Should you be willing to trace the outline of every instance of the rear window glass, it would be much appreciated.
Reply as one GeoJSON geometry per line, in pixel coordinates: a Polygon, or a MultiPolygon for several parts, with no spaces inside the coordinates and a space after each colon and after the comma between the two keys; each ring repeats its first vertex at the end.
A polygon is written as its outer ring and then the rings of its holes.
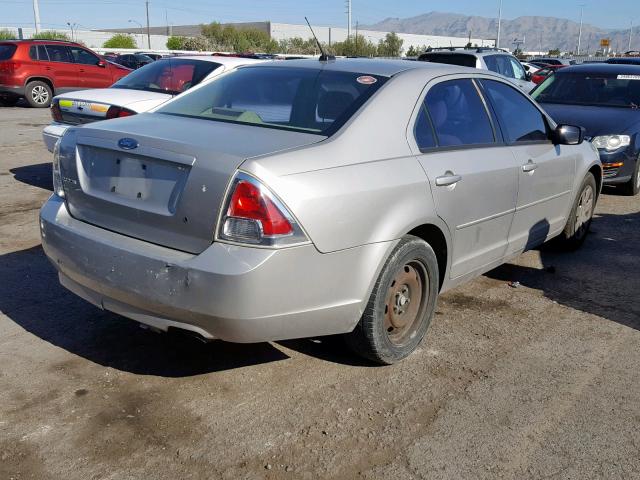
{"type": "Polygon", "coordinates": [[[339,129],[386,80],[382,77],[358,73],[331,71],[307,68],[261,67],[241,68],[201,87],[159,109],[158,113],[180,115],[217,121],[247,124],[269,128],[277,128],[326,135],[330,135],[339,129]]]}
{"type": "Polygon", "coordinates": [[[198,84],[212,72],[222,65],[214,62],[186,59],[165,59],[156,61],[133,72],[115,83],[111,88],[131,89],[173,94],[179,94],[198,84]]]}
{"type": "Polygon", "coordinates": [[[476,68],[476,57],[472,55],[460,54],[451,54],[433,53],[431,54],[427,53],[420,56],[420,61],[426,61],[434,63],[438,63],[469,67],[476,68]]]}
{"type": "Polygon", "coordinates": [[[52,62],[58,62],[73,63],[71,56],[67,47],[62,45],[46,45],[46,49],[48,53],[49,59],[52,62]]]}
{"type": "Polygon", "coordinates": [[[12,44],[0,44],[0,60],[7,60],[11,59],[17,48],[17,46],[12,44]]]}

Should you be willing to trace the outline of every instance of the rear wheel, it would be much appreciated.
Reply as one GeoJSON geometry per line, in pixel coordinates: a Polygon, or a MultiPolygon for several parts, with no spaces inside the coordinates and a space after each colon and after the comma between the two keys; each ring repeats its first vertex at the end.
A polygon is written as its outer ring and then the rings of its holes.
{"type": "Polygon", "coordinates": [[[633,175],[629,182],[624,185],[624,189],[626,194],[633,196],[637,195],[640,191],[640,156],[636,159],[636,163],[633,175]]]}
{"type": "Polygon", "coordinates": [[[40,81],[32,81],[27,84],[25,90],[25,96],[27,101],[32,107],[41,108],[45,108],[50,106],[53,94],[51,87],[47,83],[40,81]]]}
{"type": "Polygon", "coordinates": [[[0,96],[0,106],[11,107],[15,106],[19,100],[20,98],[19,96],[15,95],[7,95],[5,96],[0,96]]]}
{"type": "Polygon", "coordinates": [[[576,199],[573,206],[564,230],[558,239],[561,245],[569,249],[576,249],[580,247],[588,234],[595,208],[597,199],[597,188],[594,176],[589,172],[584,179],[576,199]]]}
{"type": "Polygon", "coordinates": [[[415,350],[425,336],[436,306],[439,282],[438,265],[436,255],[429,244],[414,236],[405,236],[400,242],[385,264],[371,295],[368,305],[360,321],[353,332],[345,336],[348,345],[357,353],[379,364],[392,364],[406,357],[415,350]]]}

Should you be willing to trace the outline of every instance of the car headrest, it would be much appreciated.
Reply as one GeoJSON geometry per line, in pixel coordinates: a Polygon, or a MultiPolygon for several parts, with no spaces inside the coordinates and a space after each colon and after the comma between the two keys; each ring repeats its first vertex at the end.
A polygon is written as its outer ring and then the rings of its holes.
{"type": "Polygon", "coordinates": [[[321,94],[318,103],[318,116],[325,120],[336,120],[352,103],[354,99],[352,95],[346,92],[334,91],[329,91],[321,94]]]}

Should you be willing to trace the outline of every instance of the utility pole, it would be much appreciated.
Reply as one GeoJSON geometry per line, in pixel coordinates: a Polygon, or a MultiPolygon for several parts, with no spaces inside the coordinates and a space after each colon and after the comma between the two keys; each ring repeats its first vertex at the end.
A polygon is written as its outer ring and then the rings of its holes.
{"type": "Polygon", "coordinates": [[[148,48],[151,49],[150,34],[149,14],[149,2],[148,0],[144,3],[146,3],[146,14],[147,28],[147,32],[148,48]]]}
{"type": "Polygon", "coordinates": [[[35,25],[35,31],[36,33],[40,33],[41,29],[40,18],[39,5],[38,0],[33,0],[34,21],[35,25]]]}
{"type": "Polygon", "coordinates": [[[355,48],[356,56],[358,56],[358,33],[359,23],[360,22],[356,21],[355,36],[355,48]]]}
{"type": "Polygon", "coordinates": [[[351,38],[352,20],[352,1],[350,0],[346,0],[347,14],[348,19],[347,32],[347,38],[351,38]]]}
{"type": "Polygon", "coordinates": [[[632,44],[633,26],[633,21],[631,21],[630,26],[629,36],[628,51],[631,51],[632,44]]]}
{"type": "Polygon", "coordinates": [[[578,39],[577,50],[576,54],[580,56],[581,45],[581,41],[583,25],[583,16],[585,4],[580,4],[579,6],[581,7],[580,20],[579,34],[578,39]]]}
{"type": "Polygon", "coordinates": [[[502,11],[502,0],[499,0],[499,10],[498,23],[498,27],[496,43],[496,48],[500,48],[501,27],[502,11]]]}

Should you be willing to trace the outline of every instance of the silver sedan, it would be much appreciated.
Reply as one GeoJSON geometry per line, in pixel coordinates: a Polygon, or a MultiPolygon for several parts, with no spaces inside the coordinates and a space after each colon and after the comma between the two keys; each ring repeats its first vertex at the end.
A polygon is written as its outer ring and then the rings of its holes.
{"type": "Polygon", "coordinates": [[[557,126],[532,99],[498,75],[462,67],[407,61],[352,59],[332,61],[303,60],[244,67],[198,87],[149,113],[69,129],[57,145],[54,162],[54,194],[40,211],[43,246],[65,287],[94,304],[159,330],[187,329],[209,339],[255,342],[343,333],[350,347],[375,362],[390,364],[407,356],[421,343],[433,315],[438,294],[493,268],[523,252],[554,238],[569,249],[579,247],[587,234],[603,178],[598,155],[577,126],[557,126]]]}

